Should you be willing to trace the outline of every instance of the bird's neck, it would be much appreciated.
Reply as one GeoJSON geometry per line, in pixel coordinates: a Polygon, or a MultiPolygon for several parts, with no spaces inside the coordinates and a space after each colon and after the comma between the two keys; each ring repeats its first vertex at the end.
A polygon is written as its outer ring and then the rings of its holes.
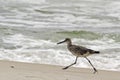
{"type": "Polygon", "coordinates": [[[71,46],[72,44],[71,40],[70,42],[69,40],[67,43],[67,46],[71,46]]]}

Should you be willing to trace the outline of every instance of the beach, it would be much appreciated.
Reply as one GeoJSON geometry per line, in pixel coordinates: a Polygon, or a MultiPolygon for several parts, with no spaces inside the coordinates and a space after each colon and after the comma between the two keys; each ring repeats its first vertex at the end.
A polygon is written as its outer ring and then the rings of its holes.
{"type": "Polygon", "coordinates": [[[0,80],[120,80],[120,0],[63,0],[0,0],[0,80]],[[100,54],[95,54],[88,57],[91,62],[98,71],[99,72],[93,75],[93,70],[91,66],[88,61],[84,58],[79,58],[75,65],[66,70],[62,70],[63,67],[69,65],[75,61],[75,56],[71,54],[67,48],[66,44],[57,45],[57,43],[64,40],[66,38],[70,38],[74,46],[75,45],[82,46],[96,51],[100,51],[100,54]]]}
{"type": "Polygon", "coordinates": [[[98,70],[98,73],[94,74],[93,73],[92,69],[82,68],[76,68],[72,67],[67,70],[62,70],[62,68],[63,66],[50,65],[46,64],[42,64],[28,63],[19,62],[7,61],[2,61],[4,60],[0,61],[0,80],[120,80],[120,72],[114,71],[108,71],[102,70],[98,70]]]}

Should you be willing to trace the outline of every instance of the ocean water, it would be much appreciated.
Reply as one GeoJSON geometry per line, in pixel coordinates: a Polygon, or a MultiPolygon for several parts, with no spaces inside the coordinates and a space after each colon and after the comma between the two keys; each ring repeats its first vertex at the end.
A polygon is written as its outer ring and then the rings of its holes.
{"type": "MultiPolygon", "coordinates": [[[[107,70],[111,70],[120,71],[120,1],[118,0],[64,0],[0,0],[0,60],[6,60],[24,62],[32,63],[49,64],[57,65],[66,66],[70,64],[75,60],[75,56],[74,56],[67,50],[66,45],[66,44],[57,45],[56,43],[68,37],[72,39],[73,44],[84,46],[91,49],[100,51],[101,53],[97,55],[92,55],[88,57],[96,68],[98,69],[107,70]]],[[[79,58],[77,64],[73,67],[76,67],[91,68],[90,64],[83,58],[79,58]]]]}

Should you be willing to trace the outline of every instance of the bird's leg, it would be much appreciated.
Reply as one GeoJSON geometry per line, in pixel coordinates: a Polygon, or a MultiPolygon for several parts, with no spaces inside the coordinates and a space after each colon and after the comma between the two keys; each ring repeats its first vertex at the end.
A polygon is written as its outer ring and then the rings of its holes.
{"type": "Polygon", "coordinates": [[[78,56],[77,56],[74,63],[71,64],[63,68],[63,70],[67,69],[73,65],[75,65],[77,62],[78,56]]]}
{"type": "Polygon", "coordinates": [[[97,71],[97,70],[93,65],[90,60],[86,57],[85,57],[93,68],[94,72],[94,75],[97,71]]]}

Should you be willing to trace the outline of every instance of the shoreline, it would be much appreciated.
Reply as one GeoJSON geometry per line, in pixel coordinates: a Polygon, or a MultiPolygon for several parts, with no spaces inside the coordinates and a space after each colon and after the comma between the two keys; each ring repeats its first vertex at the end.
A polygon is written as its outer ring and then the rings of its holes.
{"type": "Polygon", "coordinates": [[[0,80],[81,80],[79,79],[84,80],[120,80],[120,72],[116,71],[99,70],[98,69],[98,73],[94,74],[93,75],[93,70],[91,69],[84,68],[80,68],[72,67],[66,70],[62,70],[63,66],[52,65],[46,64],[29,63],[20,62],[10,61],[0,60],[0,80]]]}

